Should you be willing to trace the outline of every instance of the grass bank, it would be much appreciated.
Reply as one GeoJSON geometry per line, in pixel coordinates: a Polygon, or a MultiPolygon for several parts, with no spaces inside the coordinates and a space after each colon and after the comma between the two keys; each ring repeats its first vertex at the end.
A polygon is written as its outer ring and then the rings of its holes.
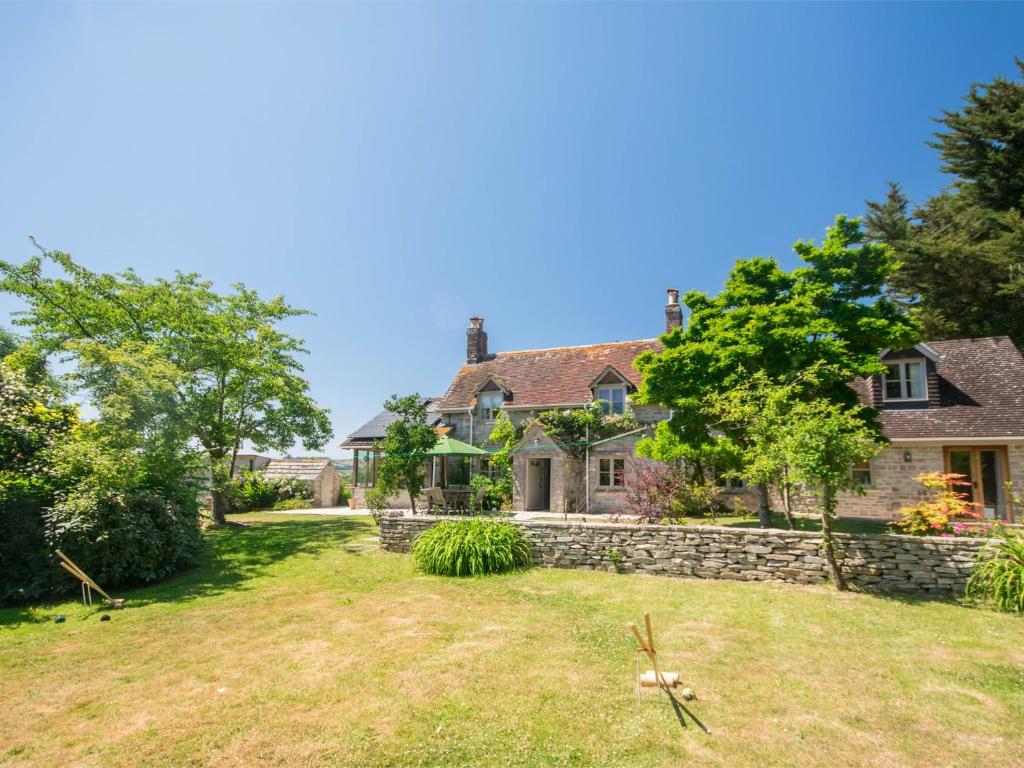
{"type": "Polygon", "coordinates": [[[104,623],[78,604],[0,611],[0,685],[7,702],[0,712],[0,765],[436,766],[956,766],[1016,764],[1024,750],[1019,724],[1024,716],[1024,624],[1015,618],[948,602],[891,599],[834,592],[827,588],[542,570],[476,580],[456,580],[416,575],[407,556],[379,552],[368,519],[247,514],[248,527],[213,531],[203,566],[167,583],[128,594],[129,606],[104,623]],[[638,707],[633,687],[634,655],[623,624],[651,611],[666,669],[678,671],[700,697],[690,708],[713,732],[709,737],[689,722],[683,729],[670,706],[652,695],[638,707]],[[65,624],[52,623],[56,612],[69,617],[65,624]]]}

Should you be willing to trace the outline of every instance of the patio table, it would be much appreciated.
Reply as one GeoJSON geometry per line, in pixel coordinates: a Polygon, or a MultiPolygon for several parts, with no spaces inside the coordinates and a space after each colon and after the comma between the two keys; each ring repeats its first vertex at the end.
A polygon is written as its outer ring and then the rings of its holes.
{"type": "Polygon", "coordinates": [[[443,489],[442,492],[445,500],[447,511],[468,512],[472,490],[461,490],[443,489]]]}

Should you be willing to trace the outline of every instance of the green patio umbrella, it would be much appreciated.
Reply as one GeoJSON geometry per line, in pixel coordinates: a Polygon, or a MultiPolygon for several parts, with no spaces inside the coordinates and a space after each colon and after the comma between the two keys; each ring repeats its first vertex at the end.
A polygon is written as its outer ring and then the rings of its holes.
{"type": "Polygon", "coordinates": [[[447,487],[447,457],[452,456],[472,457],[489,455],[488,451],[444,435],[440,437],[434,447],[425,454],[429,456],[443,458],[441,466],[441,478],[442,487],[447,487]]]}
{"type": "Polygon", "coordinates": [[[431,450],[427,451],[425,455],[434,456],[484,456],[489,455],[488,451],[447,436],[442,436],[431,450]]]}

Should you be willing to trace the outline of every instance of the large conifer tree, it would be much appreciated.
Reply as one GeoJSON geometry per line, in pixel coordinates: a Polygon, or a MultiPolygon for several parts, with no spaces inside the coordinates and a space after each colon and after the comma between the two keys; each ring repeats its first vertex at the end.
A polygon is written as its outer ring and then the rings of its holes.
{"type": "MultiPolygon", "coordinates": [[[[868,203],[866,226],[869,236],[893,247],[898,267],[889,282],[894,296],[914,310],[925,338],[936,339],[1008,334],[1019,344],[1024,343],[1024,179],[1024,80],[1010,80],[998,77],[989,83],[972,85],[959,111],[944,111],[938,121],[942,127],[929,144],[937,150],[943,163],[942,170],[953,177],[950,186],[915,208],[898,184],[891,184],[886,200],[868,203]]],[[[1024,61],[1017,59],[1017,66],[1024,77],[1024,61]]]]}

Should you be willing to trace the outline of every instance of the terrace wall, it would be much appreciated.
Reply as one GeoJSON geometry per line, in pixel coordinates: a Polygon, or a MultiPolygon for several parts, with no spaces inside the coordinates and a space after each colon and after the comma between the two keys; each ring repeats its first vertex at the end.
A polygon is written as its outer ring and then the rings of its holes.
{"type": "MultiPolygon", "coordinates": [[[[815,584],[827,581],[827,564],[821,553],[818,533],[705,526],[677,526],[532,521],[520,523],[530,541],[534,563],[541,566],[590,570],[616,571],[613,552],[618,552],[618,571],[671,576],[815,584]]],[[[978,538],[946,538],[856,534],[836,534],[843,549],[843,569],[852,585],[868,590],[932,593],[962,593],[978,550],[986,543],[978,538]]],[[[444,518],[389,516],[380,522],[380,546],[387,551],[407,552],[414,537],[444,518]]]]}

